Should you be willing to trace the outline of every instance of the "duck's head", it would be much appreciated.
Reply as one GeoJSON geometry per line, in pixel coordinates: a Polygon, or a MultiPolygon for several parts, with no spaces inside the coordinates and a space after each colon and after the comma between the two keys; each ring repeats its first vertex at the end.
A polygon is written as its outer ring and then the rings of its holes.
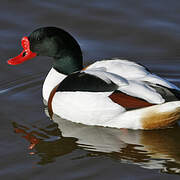
{"type": "Polygon", "coordinates": [[[9,65],[15,65],[20,64],[39,55],[52,57],[54,59],[53,66],[56,70],[60,72],[65,74],[69,74],[75,71],[81,70],[82,68],[82,53],[80,47],[77,42],[70,34],[63,30],[59,28],[53,27],[45,27],[34,30],[28,37],[23,37],[21,43],[24,50],[17,56],[7,61],[9,65]]]}

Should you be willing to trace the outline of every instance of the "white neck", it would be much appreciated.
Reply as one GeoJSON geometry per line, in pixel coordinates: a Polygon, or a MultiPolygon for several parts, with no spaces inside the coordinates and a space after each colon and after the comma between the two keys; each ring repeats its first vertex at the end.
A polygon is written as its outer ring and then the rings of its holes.
{"type": "Polygon", "coordinates": [[[46,77],[45,81],[44,82],[42,91],[43,97],[45,100],[46,101],[48,102],[48,99],[50,94],[54,87],[58,85],[66,76],[66,75],[60,73],[53,68],[51,68],[51,69],[46,77]]]}

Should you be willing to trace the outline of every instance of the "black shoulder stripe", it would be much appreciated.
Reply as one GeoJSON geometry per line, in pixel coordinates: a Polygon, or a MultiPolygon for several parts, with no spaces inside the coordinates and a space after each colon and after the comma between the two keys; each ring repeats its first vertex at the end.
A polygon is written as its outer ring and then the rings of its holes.
{"type": "Polygon", "coordinates": [[[105,82],[105,81],[98,77],[94,75],[89,74],[84,72],[76,72],[66,77],[60,84],[56,91],[80,91],[97,92],[110,92],[115,90],[119,87],[114,83],[113,82],[109,83],[105,82]]]}

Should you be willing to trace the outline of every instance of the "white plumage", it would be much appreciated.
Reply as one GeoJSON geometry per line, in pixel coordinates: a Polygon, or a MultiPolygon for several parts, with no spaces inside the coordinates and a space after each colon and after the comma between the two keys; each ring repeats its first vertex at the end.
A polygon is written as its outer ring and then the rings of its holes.
{"type": "MultiPolygon", "coordinates": [[[[118,91],[119,90],[131,96],[137,97],[145,100],[151,103],[156,104],[160,104],[149,107],[143,108],[136,110],[126,111],[126,109],[120,105],[115,103],[108,97],[112,92],[82,92],[78,91],[74,92],[56,92],[53,98],[52,103],[53,112],[58,115],[65,119],[67,119],[77,123],[81,123],[89,125],[94,125],[112,127],[121,128],[140,129],[144,129],[142,122],[146,115],[150,112],[161,113],[161,107],[167,112],[176,111],[180,106],[180,101],[170,102],[163,104],[165,101],[161,95],[152,87],[149,86],[147,82],[156,84],[157,83],[166,87],[175,89],[179,91],[179,88],[165,80],[153,74],[148,71],[144,67],[140,65],[130,61],[117,59],[118,60],[110,60],[97,62],[89,66],[84,72],[97,76],[105,81],[105,82],[110,83],[111,81],[119,85],[118,91]],[[169,106],[172,106],[171,111],[169,111],[169,106]]],[[[60,78],[65,76],[59,75],[57,79],[58,83],[60,78]]],[[[53,86],[58,85],[55,80],[53,86]]],[[[45,84],[49,82],[46,79],[45,84]]],[[[50,95],[46,95],[44,98],[48,97],[50,95]]]]}

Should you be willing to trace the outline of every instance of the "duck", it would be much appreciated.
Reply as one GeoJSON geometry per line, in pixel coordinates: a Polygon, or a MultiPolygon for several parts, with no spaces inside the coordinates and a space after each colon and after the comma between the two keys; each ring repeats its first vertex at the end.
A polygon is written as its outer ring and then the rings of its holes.
{"type": "Polygon", "coordinates": [[[22,63],[37,56],[47,56],[53,58],[52,66],[43,84],[42,93],[43,99],[47,102],[50,118],[54,114],[59,116],[64,119],[77,123],[95,126],[101,126],[121,129],[140,129],[144,130],[161,129],[170,127],[180,119],[180,88],[165,79],[160,77],[141,64],[128,60],[118,58],[106,59],[94,62],[86,67],[83,67],[83,58],[81,49],[76,39],[68,32],[58,27],[40,27],[32,32],[27,36],[23,37],[21,41],[23,51],[17,56],[8,60],[7,63],[10,65],[17,65],[22,63]]]}

